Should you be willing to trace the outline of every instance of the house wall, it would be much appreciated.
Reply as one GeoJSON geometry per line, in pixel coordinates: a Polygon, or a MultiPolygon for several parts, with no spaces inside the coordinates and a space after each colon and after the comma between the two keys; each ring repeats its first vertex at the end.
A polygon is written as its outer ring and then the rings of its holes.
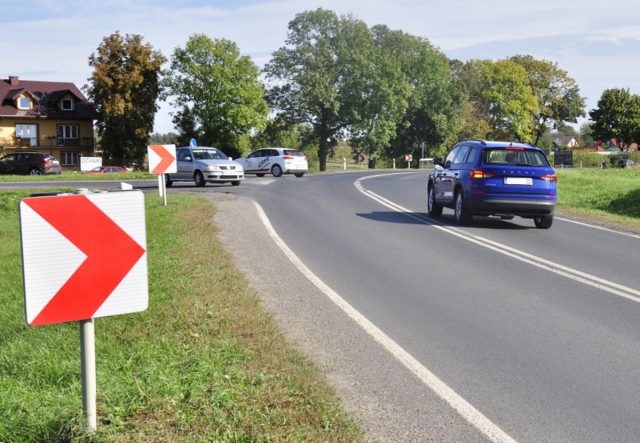
{"type": "Polygon", "coordinates": [[[79,156],[94,156],[93,125],[91,121],[30,119],[8,118],[0,119],[0,153],[3,155],[22,150],[28,150],[41,152],[53,155],[59,160],[65,169],[79,169],[79,156]],[[35,124],[38,128],[38,146],[16,146],[15,140],[16,132],[15,128],[17,124],[35,124]],[[56,146],[57,124],[74,125],[78,125],[78,139],[68,146],[56,146]],[[69,159],[66,164],[63,162],[66,154],[67,158],[73,158],[73,162],[77,162],[77,164],[72,164],[69,159]],[[70,156],[65,153],[77,153],[77,155],[70,156]]]}

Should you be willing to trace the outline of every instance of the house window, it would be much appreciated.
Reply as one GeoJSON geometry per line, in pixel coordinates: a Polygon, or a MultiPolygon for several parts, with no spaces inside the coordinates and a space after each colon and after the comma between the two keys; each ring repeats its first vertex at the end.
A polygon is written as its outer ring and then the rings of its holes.
{"type": "Polygon", "coordinates": [[[65,110],[73,110],[73,101],[70,99],[63,99],[62,102],[62,109],[65,110]]]}
{"type": "Polygon", "coordinates": [[[68,140],[79,140],[79,129],[78,125],[56,125],[56,144],[59,146],[64,146],[69,144],[68,140]]]}
{"type": "Polygon", "coordinates": [[[38,126],[34,124],[16,124],[16,130],[17,144],[21,146],[38,146],[38,126]]]}
{"type": "Polygon", "coordinates": [[[31,105],[31,101],[29,97],[20,97],[18,100],[18,108],[21,109],[30,109],[31,105]]]}
{"type": "Polygon", "coordinates": [[[62,152],[62,165],[73,166],[79,165],[80,152],[62,152]]]}

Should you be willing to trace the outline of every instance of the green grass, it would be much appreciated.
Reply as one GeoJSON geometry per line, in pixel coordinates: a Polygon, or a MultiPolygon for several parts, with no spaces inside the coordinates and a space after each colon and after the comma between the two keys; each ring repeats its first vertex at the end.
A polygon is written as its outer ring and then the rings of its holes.
{"type": "Polygon", "coordinates": [[[149,173],[140,171],[138,172],[117,173],[103,174],[85,174],[78,172],[64,172],[61,174],[35,175],[37,176],[25,175],[0,175],[0,182],[11,182],[34,181],[50,181],[87,180],[121,180],[144,179],[154,179],[158,176],[149,173]]]}
{"type": "Polygon", "coordinates": [[[0,192],[0,265],[4,272],[0,284],[0,419],[0,442],[131,441],[229,441],[233,442],[306,441],[363,441],[363,434],[358,425],[349,420],[335,396],[316,369],[286,342],[216,237],[216,227],[212,224],[213,208],[205,199],[188,196],[172,196],[168,206],[162,207],[158,198],[150,197],[147,202],[147,227],[150,293],[150,307],[144,313],[96,319],[96,342],[98,398],[98,433],[92,437],[84,434],[82,417],[78,325],[73,323],[36,327],[26,326],[24,317],[17,203],[27,192],[0,192]]]}
{"type": "Polygon", "coordinates": [[[636,168],[618,169],[609,168],[604,170],[596,169],[557,169],[558,177],[558,209],[584,216],[597,218],[623,224],[631,227],[640,228],[640,169],[636,168]]]}

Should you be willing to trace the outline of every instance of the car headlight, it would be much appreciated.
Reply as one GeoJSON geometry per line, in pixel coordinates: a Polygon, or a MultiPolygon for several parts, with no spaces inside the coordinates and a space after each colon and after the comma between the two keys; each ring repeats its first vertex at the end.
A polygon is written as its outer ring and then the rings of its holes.
{"type": "Polygon", "coordinates": [[[207,168],[208,171],[219,171],[221,170],[219,166],[215,165],[209,165],[207,168]]]}

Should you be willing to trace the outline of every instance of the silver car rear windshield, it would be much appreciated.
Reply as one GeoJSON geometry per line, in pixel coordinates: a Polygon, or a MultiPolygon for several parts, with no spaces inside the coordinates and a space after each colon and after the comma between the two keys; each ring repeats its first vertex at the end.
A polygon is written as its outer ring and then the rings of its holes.
{"type": "Polygon", "coordinates": [[[195,158],[199,160],[225,160],[229,158],[226,155],[220,151],[216,149],[193,149],[193,154],[195,158]]]}
{"type": "Polygon", "coordinates": [[[487,149],[483,151],[483,164],[496,165],[522,166],[543,167],[549,167],[550,165],[545,156],[542,152],[534,149],[514,148],[508,148],[506,149],[487,149]]]}

